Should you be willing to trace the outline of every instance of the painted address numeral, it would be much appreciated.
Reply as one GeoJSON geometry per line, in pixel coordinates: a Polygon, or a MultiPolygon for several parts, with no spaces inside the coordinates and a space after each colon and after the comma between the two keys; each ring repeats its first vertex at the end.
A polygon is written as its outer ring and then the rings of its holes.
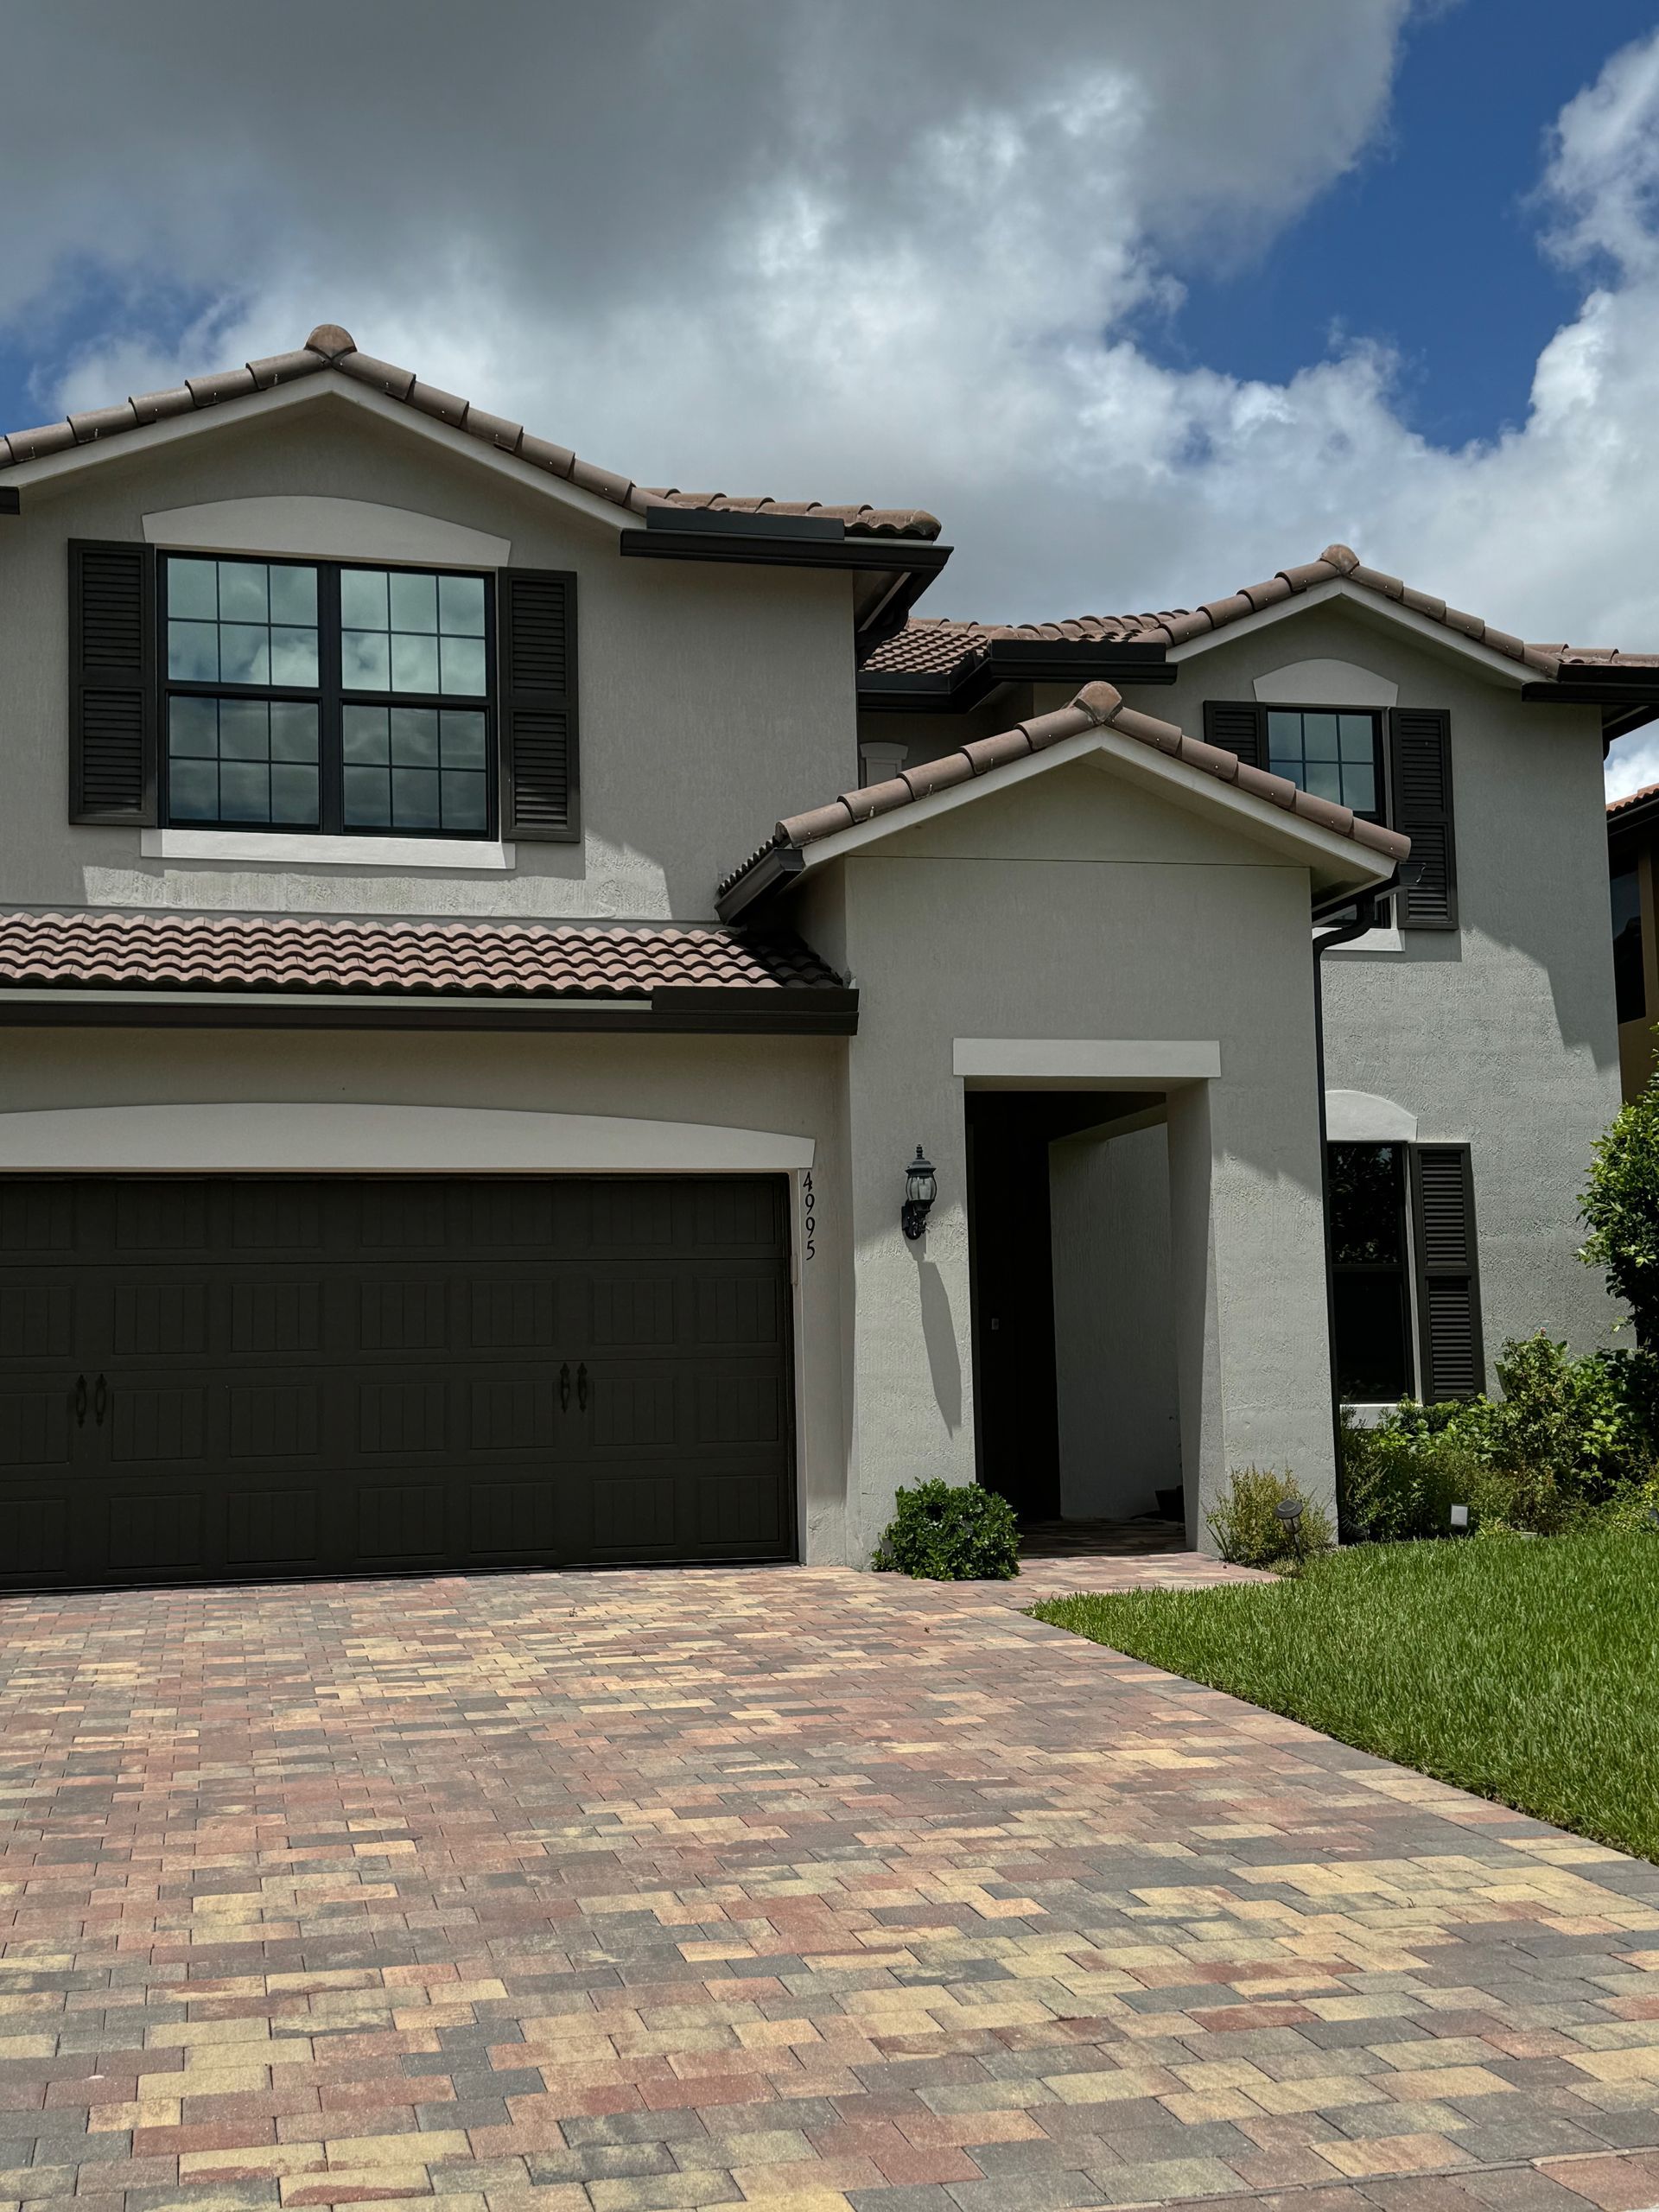
{"type": "Polygon", "coordinates": [[[804,1257],[810,1262],[815,1256],[816,1216],[813,1177],[810,1170],[804,1172],[802,1181],[802,1197],[804,1214],[804,1257]]]}

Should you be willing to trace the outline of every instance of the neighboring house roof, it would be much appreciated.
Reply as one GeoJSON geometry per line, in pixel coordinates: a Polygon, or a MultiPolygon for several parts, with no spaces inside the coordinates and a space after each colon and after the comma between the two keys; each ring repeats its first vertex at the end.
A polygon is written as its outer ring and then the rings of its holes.
{"type": "Polygon", "coordinates": [[[1156,645],[1172,649],[1326,584],[1340,581],[1440,624],[1552,680],[1565,669],[1590,666],[1659,668],[1659,656],[1627,654],[1611,649],[1529,643],[1365,565],[1346,545],[1332,544],[1315,561],[1280,570],[1271,578],[1196,608],[1134,614],[1088,615],[1052,623],[997,625],[944,618],[915,617],[865,660],[865,671],[899,674],[966,672],[999,641],[1156,645]]]}
{"type": "Polygon", "coordinates": [[[204,410],[326,372],[337,372],[623,508],[642,515],[654,507],[840,520],[847,535],[938,539],[941,524],[926,511],[776,501],[772,498],[645,487],[427,383],[410,372],[359,352],[349,332],[327,323],[313,330],[302,348],[187,381],[181,386],[70,416],[62,421],[0,436],[0,470],[199,410],[204,410]]]}
{"type": "Polygon", "coordinates": [[[1659,783],[1656,783],[1640,788],[1607,804],[1606,811],[1610,820],[1624,810],[1633,808],[1641,802],[1650,799],[1659,793],[1659,783]]]}
{"type": "Polygon", "coordinates": [[[0,987],[250,993],[442,995],[547,1000],[639,998],[674,988],[772,994],[805,990],[842,994],[842,980],[799,939],[789,934],[680,925],[588,926],[449,920],[432,922],[107,910],[0,912],[0,987]]]}
{"type": "Polygon", "coordinates": [[[1094,729],[1106,728],[1211,775],[1256,803],[1292,813],[1318,828],[1344,836],[1396,862],[1406,858],[1411,847],[1405,835],[1356,817],[1351,809],[1306,792],[1289,780],[1243,762],[1234,753],[1188,736],[1177,727],[1126,706],[1114,686],[1100,681],[1085,686],[1067,707],[1021,722],[1007,732],[970,741],[951,753],[902,770],[892,779],[843,793],[829,804],[779,822],[769,841],[721,881],[718,898],[722,904],[774,853],[795,853],[846,830],[997,771],[1094,729]]]}

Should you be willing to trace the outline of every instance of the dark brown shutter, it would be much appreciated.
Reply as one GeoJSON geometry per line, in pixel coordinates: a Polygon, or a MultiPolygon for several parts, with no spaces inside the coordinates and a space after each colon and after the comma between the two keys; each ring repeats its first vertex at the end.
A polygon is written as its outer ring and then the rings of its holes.
{"type": "Polygon", "coordinates": [[[1422,878],[1417,886],[1400,896],[1396,905],[1402,927],[1451,931],[1459,925],[1449,728],[1449,715],[1443,709],[1398,709],[1389,711],[1393,791],[1392,825],[1411,838],[1411,861],[1422,865],[1422,878]]]}
{"type": "Polygon", "coordinates": [[[155,567],[153,551],[143,543],[72,541],[69,545],[70,756],[70,818],[73,822],[152,825],[156,822],[156,740],[155,567]]]}
{"type": "Polygon", "coordinates": [[[503,836],[528,841],[572,842],[580,836],[575,611],[577,579],[573,573],[509,569],[499,573],[498,611],[499,647],[503,836]]]}
{"type": "Polygon", "coordinates": [[[1471,1155],[1466,1144],[1413,1146],[1410,1149],[1412,1224],[1421,1355],[1420,1391],[1425,1402],[1471,1397],[1483,1392],[1485,1383],[1471,1155]]]}
{"type": "Polygon", "coordinates": [[[1265,709],[1255,702],[1204,702],[1204,733],[1206,742],[1233,753],[1242,761],[1256,767],[1266,767],[1265,709]]]}

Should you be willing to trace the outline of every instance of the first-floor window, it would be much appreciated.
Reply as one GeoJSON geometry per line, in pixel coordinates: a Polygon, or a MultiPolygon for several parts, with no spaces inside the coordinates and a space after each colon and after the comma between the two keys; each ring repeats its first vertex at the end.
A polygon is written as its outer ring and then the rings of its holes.
{"type": "Polygon", "coordinates": [[[166,675],[164,818],[171,825],[486,837],[493,830],[493,609],[491,581],[480,575],[316,563],[168,555],[162,564],[161,616],[166,675]]]}
{"type": "Polygon", "coordinates": [[[1640,878],[1637,865],[1614,872],[1611,879],[1611,896],[1614,974],[1618,1023],[1644,1019],[1646,1011],[1640,878]]]}
{"type": "Polygon", "coordinates": [[[1413,1392],[1406,1215],[1405,1147],[1393,1144],[1332,1143],[1328,1152],[1337,1378],[1341,1398],[1351,1403],[1391,1403],[1413,1392]]]}

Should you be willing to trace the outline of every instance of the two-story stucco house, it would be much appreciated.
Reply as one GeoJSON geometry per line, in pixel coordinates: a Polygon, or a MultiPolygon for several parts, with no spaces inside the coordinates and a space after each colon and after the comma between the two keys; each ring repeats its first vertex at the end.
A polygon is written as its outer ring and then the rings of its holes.
{"type": "Polygon", "coordinates": [[[929,514],[647,491],[370,356],[330,325],[296,352],[0,442],[0,1586],[656,1560],[866,1561],[899,1484],[929,1475],[995,1483],[1031,1517],[1135,1514],[1181,1487],[1191,1527],[1235,1465],[1274,1464],[1330,1491],[1333,1383],[1358,1400],[1474,1389],[1501,1338],[1541,1324],[1595,1342],[1611,1318],[1573,1253],[1573,1193],[1618,1088],[1599,779],[1605,737],[1659,710],[1659,671],[1629,658],[1526,645],[1362,567],[1344,548],[1196,613],[1010,629],[908,617],[949,555],[929,514]]]}

